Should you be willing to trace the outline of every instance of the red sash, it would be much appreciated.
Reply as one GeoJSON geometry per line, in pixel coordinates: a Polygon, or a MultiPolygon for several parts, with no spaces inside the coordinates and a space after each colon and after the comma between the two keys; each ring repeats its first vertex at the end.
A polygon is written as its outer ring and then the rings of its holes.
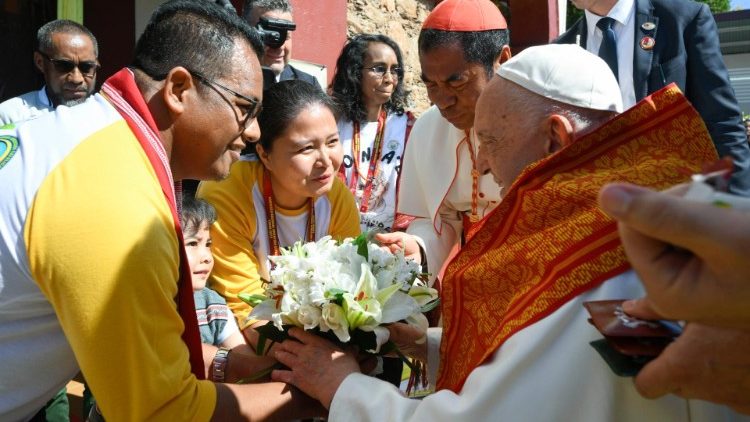
{"type": "Polygon", "coordinates": [[[177,300],[177,308],[185,327],[182,338],[189,350],[191,370],[198,379],[205,379],[205,371],[202,353],[202,349],[193,295],[190,270],[185,250],[179,217],[179,203],[175,193],[175,189],[168,158],[158,135],[158,129],[142,96],[136,85],[132,71],[126,68],[121,70],[107,80],[102,87],[102,92],[123,117],[142,147],[155,172],[173,216],[175,232],[179,243],[180,262],[177,300]]]}
{"type": "Polygon", "coordinates": [[[629,269],[618,235],[616,223],[598,208],[597,195],[601,187],[608,182],[625,181],[658,189],[662,189],[687,180],[690,174],[700,171],[702,163],[716,160],[715,148],[702,120],[673,83],[558,152],[527,167],[508,191],[500,204],[482,223],[482,227],[468,242],[446,268],[442,289],[444,331],[441,347],[441,363],[437,388],[460,391],[469,373],[484,362],[512,335],[552,313],[572,298],[629,269]]]}

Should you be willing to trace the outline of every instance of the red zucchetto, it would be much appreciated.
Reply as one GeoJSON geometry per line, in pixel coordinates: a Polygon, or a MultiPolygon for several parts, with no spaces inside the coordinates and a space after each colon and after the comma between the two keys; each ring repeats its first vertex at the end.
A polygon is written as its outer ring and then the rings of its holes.
{"type": "Polygon", "coordinates": [[[507,29],[507,24],[505,19],[496,5],[489,0],[444,0],[433,9],[422,25],[422,29],[432,29],[457,32],[469,32],[493,30],[507,29]]]}

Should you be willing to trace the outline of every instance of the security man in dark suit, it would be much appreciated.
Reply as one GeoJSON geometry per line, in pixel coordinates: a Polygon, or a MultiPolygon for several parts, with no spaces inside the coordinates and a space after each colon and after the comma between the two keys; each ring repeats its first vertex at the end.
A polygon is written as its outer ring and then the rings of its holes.
{"type": "Polygon", "coordinates": [[[729,188],[734,193],[750,197],[750,150],[741,118],[741,113],[721,55],[717,27],[707,5],[688,0],[572,0],[573,4],[584,11],[584,16],[553,42],[560,43],[575,43],[600,56],[608,63],[618,79],[626,109],[650,94],[673,82],[677,84],[701,115],[711,135],[719,156],[731,156],[735,167],[729,188]]]}

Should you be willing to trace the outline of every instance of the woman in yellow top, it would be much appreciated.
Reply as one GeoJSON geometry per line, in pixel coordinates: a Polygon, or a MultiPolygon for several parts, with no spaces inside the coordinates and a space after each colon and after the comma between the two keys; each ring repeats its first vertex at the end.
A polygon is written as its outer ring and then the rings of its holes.
{"type": "MultiPolygon", "coordinates": [[[[215,206],[217,213],[217,219],[211,230],[215,263],[210,286],[224,296],[243,330],[257,321],[245,321],[251,308],[237,297],[239,293],[263,293],[261,277],[268,278],[268,256],[279,254],[279,248],[288,247],[298,240],[314,241],[328,235],[338,239],[357,236],[360,231],[358,211],[353,196],[337,176],[343,155],[331,99],[317,88],[305,82],[291,80],[278,83],[264,93],[263,109],[258,118],[262,138],[255,144],[256,154],[244,155],[231,169],[229,177],[221,182],[202,182],[196,194],[215,206]]],[[[246,332],[251,341],[254,335],[246,332]]]]}

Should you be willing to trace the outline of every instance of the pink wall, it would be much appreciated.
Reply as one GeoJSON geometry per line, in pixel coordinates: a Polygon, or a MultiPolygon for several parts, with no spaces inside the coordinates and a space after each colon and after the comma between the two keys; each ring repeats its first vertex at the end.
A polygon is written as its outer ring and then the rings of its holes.
{"type": "Polygon", "coordinates": [[[336,60],[346,40],[347,22],[347,9],[346,0],[291,0],[294,11],[294,17],[297,27],[294,33],[292,58],[318,63],[327,66],[328,70],[327,74],[329,83],[334,73],[336,60]]]}

